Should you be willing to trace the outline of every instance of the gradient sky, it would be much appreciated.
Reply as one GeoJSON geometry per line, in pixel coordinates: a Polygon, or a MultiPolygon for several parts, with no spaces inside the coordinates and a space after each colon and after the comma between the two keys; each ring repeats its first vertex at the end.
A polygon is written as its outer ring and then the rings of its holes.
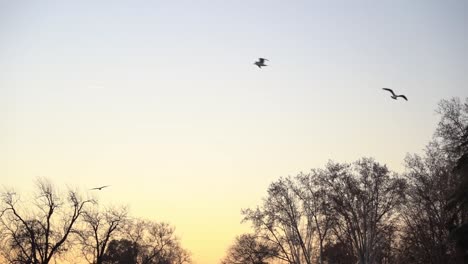
{"type": "Polygon", "coordinates": [[[194,1],[4,1],[0,2],[0,185],[13,187],[20,192],[29,192],[36,176],[46,176],[59,186],[76,186],[84,190],[95,186],[111,184],[111,188],[98,192],[102,204],[129,204],[131,215],[172,223],[197,264],[216,264],[236,236],[249,229],[248,224],[241,224],[241,209],[259,204],[269,184],[280,176],[292,175],[322,166],[330,159],[341,162],[352,161],[370,155],[399,173],[403,170],[403,159],[407,153],[420,152],[431,137],[438,119],[434,111],[439,100],[456,96],[468,97],[468,1],[399,0],[395,1],[194,1]],[[389,87],[408,96],[409,102],[392,100],[382,87],[389,87]],[[268,57],[270,66],[260,69],[252,64],[259,57],[268,57]]]}

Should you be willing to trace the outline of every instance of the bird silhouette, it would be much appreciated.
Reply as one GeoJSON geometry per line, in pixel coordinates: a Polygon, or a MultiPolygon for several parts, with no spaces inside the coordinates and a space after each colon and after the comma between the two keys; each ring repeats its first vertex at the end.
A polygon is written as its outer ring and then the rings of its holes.
{"type": "Polygon", "coordinates": [[[103,190],[101,189],[111,186],[109,185],[105,185],[107,186],[103,186],[90,189],[91,190],[103,190]]]}
{"type": "Polygon", "coordinates": [[[266,63],[264,62],[269,60],[264,58],[259,58],[259,60],[253,63],[256,65],[260,68],[263,66],[269,66],[265,64],[266,63]]]}
{"type": "Polygon", "coordinates": [[[407,97],[404,95],[396,95],[393,91],[392,89],[386,88],[381,88],[384,90],[388,91],[392,94],[391,98],[397,100],[398,97],[401,97],[407,101],[408,101],[407,97]]]}

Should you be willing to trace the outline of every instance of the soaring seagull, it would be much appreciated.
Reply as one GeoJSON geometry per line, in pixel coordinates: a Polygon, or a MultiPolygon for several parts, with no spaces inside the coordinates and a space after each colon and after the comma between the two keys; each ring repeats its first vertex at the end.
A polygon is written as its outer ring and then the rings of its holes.
{"type": "Polygon", "coordinates": [[[263,66],[269,66],[265,64],[266,63],[264,62],[269,60],[264,58],[259,58],[259,60],[253,63],[256,65],[260,68],[263,66]]]}
{"type": "Polygon", "coordinates": [[[397,100],[398,97],[401,97],[407,101],[408,101],[407,97],[404,95],[396,95],[393,91],[392,89],[386,88],[381,88],[384,90],[388,91],[392,94],[391,98],[397,100]]]}
{"type": "Polygon", "coordinates": [[[105,185],[107,186],[103,186],[90,189],[91,190],[103,190],[101,189],[111,186],[109,185],[105,185]]]}

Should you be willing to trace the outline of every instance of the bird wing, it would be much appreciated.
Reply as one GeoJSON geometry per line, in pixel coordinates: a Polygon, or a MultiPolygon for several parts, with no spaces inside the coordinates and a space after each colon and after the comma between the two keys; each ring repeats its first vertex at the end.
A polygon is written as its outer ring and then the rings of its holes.
{"type": "Polygon", "coordinates": [[[407,101],[408,101],[407,97],[404,95],[399,95],[396,97],[401,97],[405,99],[407,101]]]}
{"type": "Polygon", "coordinates": [[[91,190],[100,190],[104,188],[111,186],[109,185],[105,186],[103,186],[90,189],[91,190]]]}
{"type": "Polygon", "coordinates": [[[261,63],[265,63],[263,62],[268,61],[268,59],[263,58],[259,58],[259,62],[261,63]]]}
{"type": "Polygon", "coordinates": [[[394,95],[395,97],[395,94],[392,89],[386,88],[381,88],[384,90],[391,92],[393,96],[394,95]]]}

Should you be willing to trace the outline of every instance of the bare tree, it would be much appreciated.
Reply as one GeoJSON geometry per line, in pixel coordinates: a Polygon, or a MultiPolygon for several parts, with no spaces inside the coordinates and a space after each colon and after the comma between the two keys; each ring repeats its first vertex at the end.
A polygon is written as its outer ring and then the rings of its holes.
{"type": "Polygon", "coordinates": [[[405,180],[391,176],[389,170],[384,166],[369,158],[364,158],[352,164],[329,163],[323,172],[323,180],[328,189],[327,195],[338,217],[338,221],[334,228],[337,239],[343,242],[350,242],[360,264],[365,264],[390,262],[382,258],[388,257],[381,254],[384,246],[388,244],[391,237],[395,218],[398,208],[404,201],[405,180]]]}
{"type": "Polygon", "coordinates": [[[451,213],[446,208],[447,203],[453,179],[451,175],[451,167],[439,145],[435,141],[428,146],[424,157],[417,155],[408,155],[406,159],[407,172],[405,174],[409,184],[407,195],[408,199],[403,209],[402,213],[405,226],[402,235],[402,256],[412,263],[448,263],[453,262],[452,252],[453,248],[449,240],[449,232],[446,227],[446,223],[451,213]]]}
{"type": "Polygon", "coordinates": [[[127,239],[114,239],[110,241],[105,254],[103,258],[103,263],[108,264],[137,264],[138,246],[137,244],[127,239]]]}
{"type": "Polygon", "coordinates": [[[180,264],[191,263],[190,253],[182,247],[178,237],[175,234],[175,229],[167,223],[162,222],[162,223],[137,219],[135,219],[125,226],[125,233],[123,236],[137,248],[136,263],[141,264],[180,264]]]}
{"type": "Polygon", "coordinates": [[[49,263],[55,255],[67,251],[66,242],[72,230],[78,219],[82,215],[85,205],[93,201],[82,199],[76,191],[69,190],[65,198],[61,197],[50,182],[45,179],[38,179],[36,183],[37,192],[32,203],[33,207],[29,207],[21,201],[19,196],[15,193],[11,191],[6,191],[2,193],[2,210],[0,213],[0,224],[3,235],[3,256],[11,263],[22,263],[45,264],[49,263]]]}
{"type": "Polygon", "coordinates": [[[463,104],[459,98],[452,98],[448,100],[441,100],[436,111],[441,116],[434,135],[434,141],[437,141],[446,155],[448,155],[451,160],[456,160],[462,156],[462,153],[468,149],[468,144],[462,144],[464,139],[466,136],[466,131],[468,123],[468,97],[463,104]]]}
{"type": "Polygon", "coordinates": [[[326,195],[327,190],[322,183],[323,182],[322,178],[324,177],[319,170],[312,170],[312,172],[308,174],[299,174],[296,178],[297,183],[293,188],[301,200],[303,209],[307,217],[312,220],[316,230],[319,247],[319,263],[323,264],[324,245],[329,234],[336,222],[336,217],[331,204],[326,195]]]}
{"type": "Polygon", "coordinates": [[[244,217],[244,221],[250,221],[255,229],[257,235],[273,247],[278,248],[277,258],[288,263],[304,263],[311,264],[313,257],[313,248],[315,227],[313,219],[307,213],[302,206],[301,197],[296,193],[292,177],[282,178],[277,181],[272,183],[268,189],[268,195],[261,206],[255,210],[247,209],[242,210],[244,217]]]}
{"type": "Polygon", "coordinates": [[[108,208],[101,211],[97,208],[93,208],[83,212],[82,220],[83,224],[79,230],[76,230],[81,244],[83,248],[83,252],[85,257],[89,263],[98,264],[102,264],[104,255],[110,242],[118,230],[125,222],[128,214],[126,208],[108,208]],[[88,258],[92,256],[92,260],[88,258]]]}
{"type": "Polygon", "coordinates": [[[457,259],[458,263],[464,263],[468,262],[468,98],[465,98],[465,102],[462,104],[458,98],[454,98],[447,100],[442,100],[437,111],[441,117],[435,135],[435,140],[442,143],[445,154],[451,158],[451,162],[455,160],[453,171],[454,186],[447,205],[446,209],[450,211],[451,215],[448,220],[447,225],[450,232],[450,236],[456,243],[457,259]]]}
{"type": "Polygon", "coordinates": [[[450,238],[456,241],[457,249],[457,259],[458,263],[468,263],[468,125],[467,125],[459,147],[461,151],[462,155],[457,161],[456,165],[453,171],[458,177],[459,180],[452,195],[449,197],[449,201],[446,208],[453,213],[448,222],[448,226],[450,233],[450,238]]]}
{"type": "Polygon", "coordinates": [[[336,264],[354,264],[358,261],[357,260],[356,256],[353,254],[352,247],[351,247],[347,245],[351,243],[344,243],[340,241],[330,241],[329,243],[325,244],[323,252],[323,259],[327,262],[325,263],[336,264]]]}
{"type": "Polygon", "coordinates": [[[403,211],[405,223],[404,232],[402,233],[401,254],[403,261],[409,261],[416,263],[464,263],[468,260],[468,256],[463,245],[465,239],[468,249],[468,240],[462,227],[467,220],[467,204],[463,198],[466,194],[468,174],[465,165],[468,155],[468,97],[463,105],[457,97],[441,101],[436,112],[441,116],[432,141],[427,146],[423,155],[408,155],[405,161],[407,169],[406,176],[410,185],[408,196],[408,201],[403,211]],[[458,247],[452,242],[451,237],[457,242],[458,247]]]}
{"type": "Polygon", "coordinates": [[[243,234],[243,235],[236,237],[235,243],[229,248],[227,255],[221,262],[223,264],[267,264],[267,260],[274,258],[277,254],[278,249],[268,244],[264,243],[260,240],[254,235],[250,234],[243,234]]]}

